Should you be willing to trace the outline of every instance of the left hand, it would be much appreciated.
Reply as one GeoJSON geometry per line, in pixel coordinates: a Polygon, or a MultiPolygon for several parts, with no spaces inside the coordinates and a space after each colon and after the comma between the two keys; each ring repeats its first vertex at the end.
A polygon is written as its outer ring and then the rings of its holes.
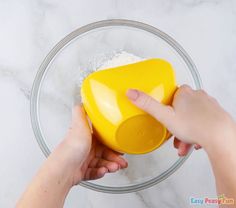
{"type": "Polygon", "coordinates": [[[63,156],[70,168],[71,177],[72,185],[76,185],[82,180],[92,180],[102,178],[106,173],[115,172],[128,166],[127,161],[122,157],[120,153],[114,151],[105,146],[97,140],[97,138],[91,133],[91,129],[88,122],[84,109],[80,106],[75,106],[74,109],[72,122],[71,127],[68,132],[63,142],[59,145],[58,149],[61,149],[60,154],[64,154],[63,156]]]}
{"type": "Polygon", "coordinates": [[[101,178],[108,172],[115,172],[122,168],[126,168],[128,164],[127,163],[120,153],[115,152],[102,144],[93,136],[84,111],[82,107],[76,106],[74,109],[71,127],[68,132],[65,139],[61,142],[45,161],[30,184],[29,185],[24,193],[19,200],[16,207],[22,208],[31,207],[37,208],[46,207],[63,207],[66,198],[71,188],[82,180],[89,180],[101,178]]]}

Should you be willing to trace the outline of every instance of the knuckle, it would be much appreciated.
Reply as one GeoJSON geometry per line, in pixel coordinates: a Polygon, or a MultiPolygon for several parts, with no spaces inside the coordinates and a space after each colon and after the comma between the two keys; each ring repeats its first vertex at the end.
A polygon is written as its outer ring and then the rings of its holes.
{"type": "Polygon", "coordinates": [[[180,97],[184,96],[185,97],[187,95],[192,93],[192,89],[187,85],[184,85],[180,86],[180,87],[177,91],[174,96],[174,99],[178,98],[176,97],[180,97]]]}
{"type": "Polygon", "coordinates": [[[207,93],[202,89],[196,91],[198,92],[198,93],[202,95],[207,95],[207,93]]]}
{"type": "Polygon", "coordinates": [[[191,91],[191,89],[189,85],[185,84],[181,86],[180,89],[182,91],[191,91]]]}
{"type": "Polygon", "coordinates": [[[196,95],[203,98],[208,98],[209,100],[210,97],[207,93],[207,92],[202,89],[200,89],[196,91],[196,95]]]}
{"type": "Polygon", "coordinates": [[[179,93],[183,94],[182,93],[184,94],[193,92],[192,91],[192,89],[187,85],[182,85],[179,90],[179,93]]]}
{"type": "Polygon", "coordinates": [[[143,97],[141,104],[141,107],[145,109],[148,109],[150,107],[152,100],[152,98],[148,96],[144,96],[146,97],[143,97]]]}

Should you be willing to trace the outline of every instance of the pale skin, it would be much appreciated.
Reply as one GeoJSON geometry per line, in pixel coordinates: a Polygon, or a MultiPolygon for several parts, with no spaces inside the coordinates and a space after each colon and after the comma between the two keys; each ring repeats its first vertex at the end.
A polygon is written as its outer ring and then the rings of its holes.
{"type": "MultiPolygon", "coordinates": [[[[165,106],[142,92],[132,89],[127,91],[127,96],[133,104],[145,111],[151,115],[166,126],[169,131],[175,136],[174,143],[174,147],[178,149],[178,154],[182,156],[186,155],[191,145],[195,145],[195,149],[203,148],[207,153],[212,166],[215,177],[218,194],[223,194],[236,200],[236,179],[235,175],[236,169],[236,123],[228,113],[222,109],[215,99],[211,97],[205,92],[201,90],[193,90],[189,86],[183,85],[176,92],[171,106],[165,106]]],[[[84,111],[82,107],[76,106],[74,110],[71,127],[62,143],[56,148],[44,163],[20,199],[17,204],[17,208],[46,207],[54,208],[63,207],[65,199],[71,188],[83,180],[91,180],[100,178],[110,172],[115,172],[128,166],[127,161],[118,153],[111,150],[103,145],[96,139],[92,133],[84,111]]],[[[236,207],[234,205],[228,205],[228,207],[236,207]]],[[[226,205],[220,207],[227,207],[226,205]]]]}

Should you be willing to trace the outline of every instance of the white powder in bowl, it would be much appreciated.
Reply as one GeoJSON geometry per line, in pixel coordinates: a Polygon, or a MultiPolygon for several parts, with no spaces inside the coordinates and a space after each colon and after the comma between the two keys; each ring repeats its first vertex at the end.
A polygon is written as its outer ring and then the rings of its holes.
{"type": "Polygon", "coordinates": [[[80,68],[78,71],[77,79],[78,81],[78,87],[80,88],[82,84],[84,79],[90,74],[96,71],[97,71],[109,68],[117,67],[123,65],[125,65],[141,61],[143,59],[139,57],[129,53],[122,51],[108,56],[104,55],[101,55],[88,62],[88,66],[85,66],[85,68],[80,68]]]}
{"type": "Polygon", "coordinates": [[[123,65],[125,65],[141,61],[142,59],[143,61],[143,59],[139,57],[132,54],[128,53],[124,51],[121,52],[116,54],[112,57],[112,58],[108,60],[103,63],[102,64],[97,70],[101,70],[103,69],[117,67],[123,65]]]}
{"type": "Polygon", "coordinates": [[[73,94],[73,103],[81,103],[81,99],[79,94],[78,93],[79,89],[80,89],[84,79],[90,74],[96,71],[102,70],[106,69],[120,66],[135,63],[144,60],[143,58],[134,55],[130,53],[123,51],[121,51],[116,53],[107,55],[100,55],[96,57],[89,61],[88,62],[87,66],[81,67],[79,68],[78,73],[76,77],[76,86],[74,87],[73,94]]]}

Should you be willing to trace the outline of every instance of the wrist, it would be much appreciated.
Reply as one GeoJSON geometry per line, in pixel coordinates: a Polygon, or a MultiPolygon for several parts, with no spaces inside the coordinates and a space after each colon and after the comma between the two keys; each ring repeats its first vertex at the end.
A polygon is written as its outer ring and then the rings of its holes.
{"type": "Polygon", "coordinates": [[[75,142],[75,144],[71,138],[66,138],[61,142],[48,158],[48,162],[52,164],[55,168],[55,172],[61,175],[63,175],[63,177],[71,187],[76,184],[77,184],[82,180],[83,176],[83,171],[85,159],[87,158],[88,153],[89,152],[84,150],[88,148],[85,148],[82,143],[75,142]]]}
{"type": "Polygon", "coordinates": [[[62,184],[63,182],[65,187],[66,188],[70,189],[74,184],[74,173],[83,165],[79,163],[78,163],[72,153],[74,150],[73,151],[73,146],[68,144],[68,142],[64,140],[51,154],[46,162],[47,163],[50,170],[51,175],[55,176],[53,177],[58,177],[62,180],[62,184]]]}
{"type": "Polygon", "coordinates": [[[68,165],[64,157],[56,155],[56,151],[55,153],[53,152],[45,163],[43,167],[47,172],[49,176],[49,178],[53,178],[58,181],[58,183],[62,185],[65,190],[69,189],[73,186],[72,179],[72,169],[70,165],[69,164],[68,165]]]}
{"type": "Polygon", "coordinates": [[[227,153],[227,151],[231,151],[231,150],[235,149],[236,143],[236,125],[235,121],[231,120],[227,123],[224,123],[225,126],[222,126],[222,128],[218,129],[217,134],[215,131],[215,134],[213,136],[209,135],[209,138],[202,142],[202,146],[206,151],[207,153],[211,155],[212,154],[214,155],[227,153]]]}

